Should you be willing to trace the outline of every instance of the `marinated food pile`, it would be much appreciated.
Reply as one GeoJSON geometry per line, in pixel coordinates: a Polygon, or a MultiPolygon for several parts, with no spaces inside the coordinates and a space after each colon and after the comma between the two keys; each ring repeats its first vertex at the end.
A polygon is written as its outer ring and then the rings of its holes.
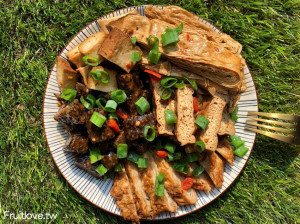
{"type": "Polygon", "coordinates": [[[237,104],[240,94],[246,90],[243,69],[245,62],[240,56],[242,46],[226,34],[218,34],[190,13],[178,7],[172,6],[161,8],[146,6],[145,11],[146,16],[142,16],[135,10],[120,16],[98,21],[102,31],[94,34],[66,53],[67,58],[57,57],[57,80],[62,93],[56,94],[59,110],[53,119],[65,126],[68,136],[63,150],[76,154],[75,165],[98,178],[113,178],[114,184],[110,192],[115,199],[125,219],[137,222],[143,218],[153,218],[163,211],[175,212],[180,205],[195,204],[198,200],[196,190],[210,191],[215,187],[222,188],[225,162],[233,166],[235,154],[242,158],[248,151],[243,140],[235,134],[234,123],[237,119],[237,104]]]}

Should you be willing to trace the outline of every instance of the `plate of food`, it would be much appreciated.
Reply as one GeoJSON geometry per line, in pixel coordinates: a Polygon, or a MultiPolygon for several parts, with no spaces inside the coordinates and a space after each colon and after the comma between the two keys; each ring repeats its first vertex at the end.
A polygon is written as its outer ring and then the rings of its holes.
{"type": "Polygon", "coordinates": [[[255,133],[244,130],[248,111],[258,111],[258,100],[253,79],[245,60],[241,56],[242,46],[228,35],[223,33],[211,24],[191,13],[177,6],[137,6],[118,10],[97,19],[78,32],[64,48],[53,65],[45,89],[43,109],[44,130],[49,150],[58,169],[70,185],[83,197],[95,206],[134,222],[146,219],[160,220],[182,216],[199,209],[216,199],[238,178],[250,156],[256,137],[255,133]]]}

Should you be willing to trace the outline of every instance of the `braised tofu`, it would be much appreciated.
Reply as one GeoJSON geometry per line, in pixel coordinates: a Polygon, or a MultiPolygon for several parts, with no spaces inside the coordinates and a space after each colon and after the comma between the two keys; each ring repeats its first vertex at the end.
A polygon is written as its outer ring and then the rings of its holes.
{"type": "Polygon", "coordinates": [[[56,75],[58,84],[60,87],[61,91],[62,91],[69,88],[71,89],[75,89],[76,83],[78,79],[78,77],[77,72],[73,70],[68,62],[64,59],[60,57],[57,57],[56,75]]]}
{"type": "Polygon", "coordinates": [[[99,59],[100,63],[105,59],[100,55],[99,56],[98,51],[105,38],[106,34],[103,32],[98,32],[90,36],[79,45],[78,49],[81,54],[88,56],[92,56],[99,59]]]}
{"type": "Polygon", "coordinates": [[[142,52],[139,47],[135,46],[133,46],[129,36],[120,30],[116,28],[114,28],[106,37],[101,46],[98,52],[99,54],[108,60],[117,65],[121,68],[128,73],[129,73],[136,63],[137,62],[131,62],[131,57],[134,52],[139,52],[142,56],[142,52]]]}
{"type": "Polygon", "coordinates": [[[218,146],[216,150],[231,166],[233,166],[234,156],[233,150],[229,141],[228,137],[224,136],[219,138],[218,146]]]}
{"type": "Polygon", "coordinates": [[[219,130],[217,134],[220,135],[235,135],[235,129],[233,121],[232,121],[228,112],[225,107],[222,116],[222,118],[219,130]]]}
{"type": "Polygon", "coordinates": [[[175,132],[177,139],[181,144],[183,146],[190,143],[195,143],[196,141],[196,137],[195,139],[194,133],[196,129],[194,122],[195,121],[194,117],[193,100],[193,95],[194,91],[190,86],[186,85],[184,87],[176,90],[177,108],[177,122],[175,132]]]}
{"type": "Polygon", "coordinates": [[[85,66],[84,62],[82,61],[82,57],[85,56],[81,53],[80,53],[79,49],[79,45],[77,45],[73,47],[70,51],[66,53],[66,55],[71,63],[72,63],[78,68],[85,66]]]}

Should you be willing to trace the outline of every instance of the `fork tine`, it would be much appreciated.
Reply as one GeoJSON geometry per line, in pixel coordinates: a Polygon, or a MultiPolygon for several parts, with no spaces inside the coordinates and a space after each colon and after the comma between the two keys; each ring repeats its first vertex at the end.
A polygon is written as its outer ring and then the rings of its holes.
{"type": "Polygon", "coordinates": [[[248,117],[248,119],[256,121],[261,121],[261,122],[273,124],[282,126],[287,127],[294,127],[295,125],[291,123],[282,122],[273,120],[259,119],[261,118],[248,117]]]}
{"type": "Polygon", "coordinates": [[[248,112],[248,115],[256,115],[268,117],[282,119],[296,122],[299,118],[295,115],[287,114],[269,113],[259,112],[248,112]]]}
{"type": "Polygon", "coordinates": [[[294,132],[294,130],[291,130],[280,128],[267,125],[257,124],[259,123],[248,122],[247,120],[246,124],[255,126],[265,128],[272,130],[281,132],[286,133],[293,134],[294,132]]]}
{"type": "Polygon", "coordinates": [[[260,134],[265,135],[271,138],[275,139],[288,143],[293,143],[293,137],[289,137],[282,135],[269,132],[260,130],[258,129],[256,129],[245,127],[245,129],[250,131],[255,132],[260,134]]]}

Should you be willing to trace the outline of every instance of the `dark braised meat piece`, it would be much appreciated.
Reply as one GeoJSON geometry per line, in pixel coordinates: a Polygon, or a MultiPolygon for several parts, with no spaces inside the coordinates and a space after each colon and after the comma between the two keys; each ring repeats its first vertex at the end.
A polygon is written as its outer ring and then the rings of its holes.
{"type": "Polygon", "coordinates": [[[119,134],[116,138],[114,142],[114,147],[117,148],[117,145],[120,144],[127,144],[126,139],[125,133],[122,129],[119,134]]]}
{"type": "Polygon", "coordinates": [[[75,134],[70,133],[66,141],[64,146],[64,150],[77,153],[82,154],[86,153],[88,150],[88,138],[77,133],[75,134]]]}
{"type": "Polygon", "coordinates": [[[87,172],[97,178],[102,178],[102,177],[96,170],[95,172],[95,168],[100,164],[96,165],[92,165],[90,161],[89,156],[82,156],[84,157],[77,158],[75,162],[75,165],[79,168],[87,172]]]}
{"type": "Polygon", "coordinates": [[[136,74],[124,74],[118,77],[118,84],[119,88],[124,90],[126,92],[127,96],[126,104],[126,108],[131,115],[137,115],[137,110],[136,112],[135,104],[141,96],[145,97],[150,103],[149,99],[150,95],[148,90],[143,90],[143,84],[138,75],[136,74]]]}
{"type": "Polygon", "coordinates": [[[137,153],[141,155],[145,153],[149,148],[150,147],[150,143],[146,140],[144,139],[137,139],[132,141],[132,145],[135,149],[137,153]]]}
{"type": "Polygon", "coordinates": [[[123,122],[126,139],[130,140],[134,140],[139,138],[143,138],[143,135],[145,126],[150,126],[156,128],[156,120],[152,112],[151,113],[140,116],[132,116],[127,119],[123,122]]]}
{"type": "Polygon", "coordinates": [[[54,93],[55,98],[56,96],[57,102],[57,106],[62,108],[66,106],[66,101],[65,100],[61,98],[61,94],[59,93],[54,93]]]}
{"type": "Polygon", "coordinates": [[[86,120],[86,110],[84,106],[80,103],[78,99],[75,99],[74,101],[64,107],[61,107],[58,111],[56,115],[54,115],[54,119],[59,122],[66,125],[73,125],[84,124],[86,120]]]}
{"type": "Polygon", "coordinates": [[[76,88],[75,86],[77,93],[77,98],[80,98],[82,95],[85,99],[89,93],[89,90],[84,84],[80,83],[77,82],[76,84],[76,88]]]}
{"type": "Polygon", "coordinates": [[[105,116],[106,116],[106,112],[98,108],[96,108],[87,112],[87,121],[86,126],[89,137],[89,139],[93,142],[91,143],[96,143],[106,141],[115,137],[115,134],[113,130],[109,127],[108,126],[108,121],[100,128],[93,124],[90,120],[91,117],[94,112],[97,112],[105,116]]]}
{"type": "Polygon", "coordinates": [[[116,153],[112,153],[112,152],[106,155],[103,155],[101,160],[102,160],[103,165],[110,170],[114,168],[114,167],[118,162],[117,154],[116,153]]]}

